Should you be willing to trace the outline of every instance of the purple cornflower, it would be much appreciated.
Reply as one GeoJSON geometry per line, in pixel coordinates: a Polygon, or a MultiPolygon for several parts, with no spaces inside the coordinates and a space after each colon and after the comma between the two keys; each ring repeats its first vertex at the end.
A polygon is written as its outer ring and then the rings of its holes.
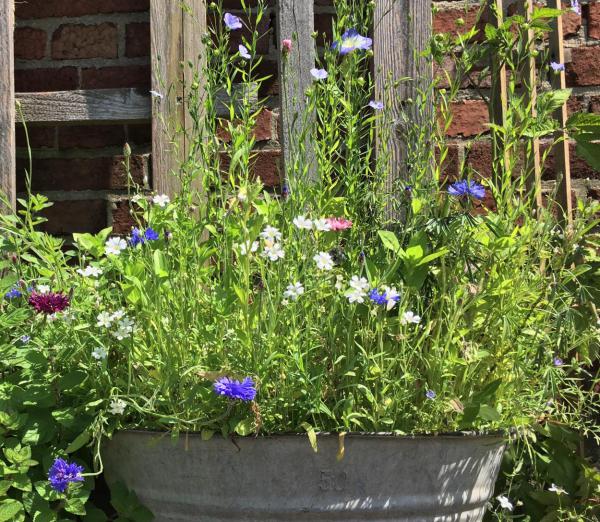
{"type": "Polygon", "coordinates": [[[437,396],[436,392],[433,390],[428,390],[425,394],[426,398],[430,400],[432,400],[436,398],[437,396]]]}
{"type": "Polygon", "coordinates": [[[580,5],[578,0],[571,0],[571,11],[580,16],[581,16],[582,12],[581,9],[581,5],[580,5]]]}
{"type": "Polygon", "coordinates": [[[453,196],[458,197],[472,197],[480,200],[485,198],[485,188],[481,185],[473,181],[465,180],[461,180],[452,184],[448,189],[448,193],[453,196]]]}
{"type": "Polygon", "coordinates": [[[328,73],[325,69],[321,69],[313,68],[310,72],[313,77],[317,80],[323,80],[327,78],[328,77],[328,73]]]}
{"type": "Polygon", "coordinates": [[[369,106],[376,111],[383,110],[384,106],[384,105],[382,102],[374,100],[373,100],[369,102],[369,106]]]}
{"type": "Polygon", "coordinates": [[[339,49],[340,55],[346,55],[356,50],[367,50],[371,49],[373,42],[371,38],[360,35],[356,29],[349,29],[342,35],[341,42],[334,42],[332,46],[335,49],[339,49]]]}
{"type": "Polygon", "coordinates": [[[151,228],[147,228],[143,233],[138,227],[132,229],[132,234],[130,240],[131,245],[135,247],[140,244],[143,244],[147,241],[155,241],[159,239],[159,236],[157,232],[151,228]]]}
{"type": "Polygon", "coordinates": [[[83,482],[84,478],[81,474],[84,470],[84,468],[74,463],[67,463],[64,459],[56,458],[48,473],[48,478],[52,489],[60,493],[64,493],[70,483],[83,482]]]}
{"type": "Polygon", "coordinates": [[[5,299],[9,300],[11,299],[15,299],[23,296],[22,292],[17,288],[19,287],[13,287],[12,289],[8,291],[5,295],[5,299]]]}
{"type": "Polygon", "coordinates": [[[387,303],[387,299],[385,291],[380,293],[377,289],[372,289],[369,293],[368,295],[372,302],[373,302],[378,305],[386,305],[387,303]]]}
{"type": "Polygon", "coordinates": [[[227,377],[220,378],[214,384],[214,391],[219,395],[227,397],[231,399],[238,399],[244,401],[253,401],[256,395],[256,391],[254,382],[251,377],[246,377],[243,381],[233,380],[227,377]]]}
{"type": "Polygon", "coordinates": [[[224,18],[224,22],[228,29],[234,31],[232,30],[237,30],[242,28],[242,23],[240,18],[230,13],[225,13],[224,18]]]}
{"type": "Polygon", "coordinates": [[[241,44],[240,44],[238,48],[239,53],[241,57],[247,60],[250,60],[252,57],[247,47],[241,44]]]}
{"type": "Polygon", "coordinates": [[[70,306],[69,297],[61,292],[57,293],[51,292],[43,294],[35,292],[33,292],[29,298],[28,303],[39,313],[50,315],[63,311],[70,306]]]}
{"type": "Polygon", "coordinates": [[[550,66],[555,72],[561,72],[565,71],[565,65],[561,63],[556,62],[552,62],[551,61],[550,66]]]}
{"type": "Polygon", "coordinates": [[[554,366],[558,367],[563,366],[564,362],[560,357],[555,357],[553,360],[553,362],[554,366]]]}

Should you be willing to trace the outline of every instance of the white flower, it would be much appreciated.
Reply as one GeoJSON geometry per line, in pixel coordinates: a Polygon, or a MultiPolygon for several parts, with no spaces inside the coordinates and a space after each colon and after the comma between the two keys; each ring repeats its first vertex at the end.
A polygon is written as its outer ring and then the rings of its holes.
{"type": "Polygon", "coordinates": [[[155,195],[152,200],[154,204],[158,205],[158,206],[163,208],[167,206],[170,202],[171,201],[169,196],[165,194],[161,194],[163,195],[155,195]]]}
{"type": "Polygon", "coordinates": [[[278,243],[269,243],[265,247],[262,255],[269,258],[272,261],[276,261],[285,257],[285,253],[280,244],[278,243]]]}
{"type": "Polygon", "coordinates": [[[270,226],[266,226],[264,230],[262,231],[260,235],[264,240],[273,242],[274,243],[280,240],[282,236],[281,232],[277,228],[270,226]]]}
{"type": "Polygon", "coordinates": [[[97,267],[91,266],[93,265],[88,265],[86,268],[82,269],[77,269],[77,273],[78,273],[84,277],[92,277],[96,278],[103,274],[103,270],[97,267]]]}
{"type": "Polygon", "coordinates": [[[565,489],[561,487],[556,485],[557,484],[552,483],[551,487],[547,489],[549,490],[547,491],[554,492],[558,495],[560,495],[564,494],[568,495],[568,494],[565,489]]]}
{"type": "Polygon", "coordinates": [[[123,340],[130,337],[133,332],[134,324],[132,320],[128,318],[124,318],[118,322],[117,329],[111,333],[115,338],[119,340],[123,340]]]}
{"type": "Polygon", "coordinates": [[[127,403],[121,399],[113,399],[110,404],[110,408],[109,411],[114,415],[122,415],[124,412],[127,405],[127,403]]]}
{"type": "Polygon", "coordinates": [[[408,311],[403,314],[401,322],[403,324],[419,324],[421,321],[421,317],[413,312],[412,311],[408,311]]]}
{"type": "Polygon", "coordinates": [[[320,219],[314,221],[313,225],[317,231],[329,231],[331,230],[331,226],[329,222],[325,219],[324,218],[320,218],[320,219]]]}
{"type": "Polygon", "coordinates": [[[302,284],[298,282],[289,285],[284,293],[284,297],[291,299],[292,301],[296,301],[305,291],[305,290],[302,284]]]}
{"type": "Polygon", "coordinates": [[[126,316],[126,314],[125,310],[121,309],[114,312],[110,317],[112,322],[113,321],[118,321],[122,319],[126,316]]]}
{"type": "Polygon", "coordinates": [[[281,302],[282,306],[288,306],[289,304],[289,300],[287,299],[283,299],[281,302]]]}
{"type": "Polygon", "coordinates": [[[239,248],[240,254],[245,256],[246,255],[250,252],[251,253],[255,253],[258,249],[260,244],[256,241],[252,242],[251,241],[247,241],[244,243],[238,244],[237,247],[239,248]]]}
{"type": "Polygon", "coordinates": [[[56,321],[61,318],[60,317],[58,313],[53,313],[55,314],[51,314],[46,317],[46,320],[51,323],[56,321]]]}
{"type": "Polygon", "coordinates": [[[105,247],[105,251],[107,255],[119,255],[121,251],[127,249],[127,243],[124,239],[116,237],[112,237],[106,242],[105,247]]]}
{"type": "Polygon", "coordinates": [[[238,194],[237,197],[238,201],[243,202],[247,201],[248,197],[247,196],[247,190],[245,189],[241,189],[238,194]]]}
{"type": "Polygon", "coordinates": [[[363,277],[353,276],[349,282],[349,286],[354,290],[358,292],[366,293],[369,289],[369,284],[367,280],[363,277]]]}
{"type": "Polygon", "coordinates": [[[499,502],[501,507],[510,511],[512,511],[514,507],[512,503],[510,501],[506,496],[501,495],[496,498],[499,502]]]}
{"type": "Polygon", "coordinates": [[[92,354],[91,354],[93,358],[99,361],[106,359],[108,355],[108,352],[102,347],[96,347],[92,352],[92,354]]]}
{"type": "Polygon", "coordinates": [[[334,266],[333,260],[330,254],[326,252],[320,252],[313,257],[313,259],[316,263],[318,269],[326,271],[332,270],[334,266]]]}
{"type": "Polygon", "coordinates": [[[40,294],[47,294],[51,292],[51,290],[50,286],[46,285],[38,285],[36,291],[40,294]]]}
{"type": "Polygon", "coordinates": [[[143,195],[141,194],[136,194],[131,198],[131,202],[138,204],[145,199],[143,195]]]}
{"type": "Polygon", "coordinates": [[[383,289],[384,290],[387,302],[387,310],[390,311],[396,305],[400,298],[400,294],[395,287],[390,287],[384,286],[383,289]]]}
{"type": "Polygon", "coordinates": [[[345,295],[348,299],[349,303],[364,303],[365,297],[366,296],[365,292],[363,292],[355,290],[348,290],[345,295]]]}
{"type": "Polygon", "coordinates": [[[151,96],[159,99],[163,99],[164,98],[163,94],[159,92],[154,90],[150,90],[149,92],[151,95],[151,96]]]}
{"type": "Polygon", "coordinates": [[[299,229],[309,230],[313,227],[313,222],[309,219],[302,215],[297,217],[293,220],[293,224],[299,229]]]}
{"type": "Polygon", "coordinates": [[[343,288],[344,282],[343,284],[344,279],[343,276],[339,275],[336,276],[336,281],[335,286],[336,290],[341,291],[343,288]]]}
{"type": "Polygon", "coordinates": [[[111,314],[107,312],[101,312],[97,317],[97,326],[99,327],[103,327],[107,328],[111,326],[113,321],[111,314]]]}

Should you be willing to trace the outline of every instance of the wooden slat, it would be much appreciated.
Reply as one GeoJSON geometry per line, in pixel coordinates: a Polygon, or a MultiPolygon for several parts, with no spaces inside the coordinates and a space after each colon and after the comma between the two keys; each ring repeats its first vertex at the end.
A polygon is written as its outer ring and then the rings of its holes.
{"type": "MultiPolygon", "coordinates": [[[[568,136],[562,131],[557,134],[556,138],[561,140],[554,148],[555,169],[558,176],[560,176],[559,197],[559,202],[563,210],[563,215],[565,222],[569,227],[572,224],[573,210],[571,191],[571,183],[570,154],[568,136]]],[[[561,64],[565,64],[565,59],[563,35],[563,23],[562,16],[553,21],[549,40],[550,54],[552,60],[561,64]]],[[[555,89],[566,89],[566,82],[565,71],[552,74],[552,87],[555,89]]],[[[563,128],[564,128],[568,119],[568,113],[566,102],[556,113],[556,117],[563,128]]],[[[559,9],[562,7],[560,0],[548,0],[548,7],[559,9]]]]}
{"type": "MultiPolygon", "coordinates": [[[[15,121],[13,45],[14,19],[14,9],[13,0],[0,0],[0,191],[7,196],[10,206],[14,208],[16,203],[15,156],[15,121]]],[[[0,212],[4,206],[0,200],[0,212]]]]}
{"type": "Polygon", "coordinates": [[[15,98],[20,102],[24,117],[27,122],[49,123],[88,122],[126,122],[149,121],[151,117],[151,106],[149,93],[134,89],[101,89],[97,90],[82,90],[49,92],[17,93],[15,98]]]}
{"type": "MultiPolygon", "coordinates": [[[[306,114],[306,99],[305,92],[312,82],[310,71],[315,65],[315,52],[312,34],[314,30],[314,2],[303,0],[279,0],[277,21],[279,48],[283,39],[290,39],[293,43],[292,52],[285,54],[279,53],[279,64],[281,107],[282,141],[285,165],[285,176],[287,180],[298,147],[303,125],[310,125],[310,121],[303,123],[303,118],[306,114]]],[[[312,164],[314,155],[310,150],[310,142],[306,139],[305,144],[306,152],[303,156],[308,164],[308,176],[314,178],[316,170],[312,164]]]]}
{"type": "MultiPolygon", "coordinates": [[[[420,76],[425,82],[432,72],[424,70],[423,64],[419,62],[417,54],[427,46],[431,35],[431,0],[380,0],[376,3],[374,19],[374,49],[375,95],[378,100],[385,101],[386,110],[393,122],[393,128],[386,146],[389,162],[386,188],[389,193],[396,188],[399,179],[406,179],[406,150],[402,138],[401,126],[404,112],[409,111],[410,117],[415,117],[405,103],[409,99],[416,99],[417,89],[422,86],[417,80],[420,76]],[[414,78],[412,82],[401,81],[397,86],[391,83],[407,77],[414,78]]],[[[400,215],[391,215],[394,220],[400,215]]]]}

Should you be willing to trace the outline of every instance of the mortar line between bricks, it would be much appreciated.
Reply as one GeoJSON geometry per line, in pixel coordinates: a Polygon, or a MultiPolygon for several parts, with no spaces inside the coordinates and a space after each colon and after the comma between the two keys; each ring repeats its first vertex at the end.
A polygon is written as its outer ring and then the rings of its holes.
{"type": "Polygon", "coordinates": [[[94,15],[86,15],[79,17],[63,17],[35,19],[17,19],[14,25],[18,28],[23,27],[29,27],[47,30],[53,32],[62,25],[98,25],[102,23],[116,23],[149,22],[150,18],[149,12],[140,12],[138,13],[102,14],[94,15]]]}
{"type": "Polygon", "coordinates": [[[150,61],[149,57],[140,57],[130,58],[124,56],[117,58],[93,58],[77,59],[55,60],[15,60],[15,69],[20,70],[30,70],[43,68],[46,69],[59,69],[63,67],[80,67],[84,68],[89,67],[127,66],[149,65],[150,61]]]}

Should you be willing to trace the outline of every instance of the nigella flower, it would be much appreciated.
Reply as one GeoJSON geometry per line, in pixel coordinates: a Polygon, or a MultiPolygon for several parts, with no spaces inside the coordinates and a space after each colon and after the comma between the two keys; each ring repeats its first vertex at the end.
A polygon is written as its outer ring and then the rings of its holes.
{"type": "Polygon", "coordinates": [[[339,49],[340,55],[345,55],[357,50],[367,50],[371,49],[373,42],[371,38],[365,37],[359,34],[357,30],[353,29],[348,29],[342,36],[341,42],[335,42],[332,47],[335,49],[339,49]]]}
{"type": "Polygon", "coordinates": [[[556,62],[552,62],[551,61],[550,66],[555,72],[561,72],[565,71],[565,65],[561,63],[556,62]]]}
{"type": "Polygon", "coordinates": [[[256,395],[256,391],[254,382],[251,377],[247,377],[242,381],[234,380],[224,377],[214,382],[214,391],[219,395],[227,397],[231,399],[236,399],[244,401],[253,401],[256,395]]]}
{"type": "Polygon", "coordinates": [[[224,16],[224,22],[228,29],[234,31],[232,30],[237,30],[242,28],[242,23],[240,18],[232,14],[227,12],[224,16]]]}
{"type": "Polygon", "coordinates": [[[485,188],[481,185],[473,181],[467,180],[461,180],[452,184],[448,189],[448,193],[453,196],[458,197],[472,197],[475,199],[480,199],[480,200],[485,198],[485,188]]]}
{"type": "Polygon", "coordinates": [[[84,468],[74,463],[69,463],[63,459],[57,458],[51,467],[48,473],[48,478],[52,489],[60,493],[64,493],[70,483],[83,482],[84,480],[82,474],[84,468]]]}
{"type": "Polygon", "coordinates": [[[34,291],[29,298],[28,303],[39,313],[43,313],[48,315],[52,315],[57,313],[62,312],[68,308],[70,303],[68,296],[61,292],[56,293],[52,292],[45,294],[41,294],[34,291]]]}
{"type": "Polygon", "coordinates": [[[332,217],[334,218],[327,218],[328,223],[331,231],[340,231],[349,229],[353,226],[353,222],[344,218],[338,218],[332,217]]]}
{"type": "Polygon", "coordinates": [[[382,102],[374,100],[373,100],[369,102],[369,106],[373,109],[377,111],[383,110],[384,106],[384,105],[382,102]]]}
{"type": "Polygon", "coordinates": [[[580,5],[578,0],[571,0],[571,11],[580,16],[581,16],[582,12],[581,9],[581,5],[580,5]]]}
{"type": "Polygon", "coordinates": [[[310,72],[314,79],[319,80],[323,80],[327,78],[328,77],[328,73],[325,69],[321,69],[313,68],[310,72]]]}
{"type": "Polygon", "coordinates": [[[252,58],[249,51],[247,47],[241,44],[238,46],[238,50],[241,57],[247,60],[249,60],[252,58]]]}
{"type": "Polygon", "coordinates": [[[434,400],[437,396],[436,392],[433,390],[427,390],[425,394],[426,398],[430,400],[434,400]]]}
{"type": "Polygon", "coordinates": [[[9,300],[14,299],[21,297],[23,295],[21,291],[15,286],[5,294],[5,299],[9,300]]]}

